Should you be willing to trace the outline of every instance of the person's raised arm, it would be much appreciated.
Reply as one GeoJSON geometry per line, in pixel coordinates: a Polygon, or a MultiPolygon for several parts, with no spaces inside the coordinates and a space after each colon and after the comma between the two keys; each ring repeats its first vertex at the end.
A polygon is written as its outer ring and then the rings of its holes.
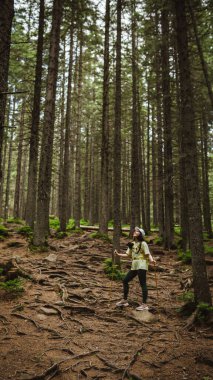
{"type": "Polygon", "coordinates": [[[127,257],[130,256],[126,253],[124,254],[120,253],[116,250],[114,250],[114,254],[120,257],[127,257]]]}

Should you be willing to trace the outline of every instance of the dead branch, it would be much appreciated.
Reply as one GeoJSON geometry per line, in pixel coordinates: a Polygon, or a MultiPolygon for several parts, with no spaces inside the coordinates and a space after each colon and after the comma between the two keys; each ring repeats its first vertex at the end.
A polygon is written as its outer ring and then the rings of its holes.
{"type": "Polygon", "coordinates": [[[11,315],[12,315],[25,320],[28,320],[33,323],[36,327],[37,328],[40,330],[41,328],[33,319],[21,314],[15,313],[11,313],[11,315]]]}
{"type": "Polygon", "coordinates": [[[27,379],[25,378],[27,380],[45,380],[45,378],[47,375],[51,375],[48,380],[52,378],[57,374],[58,374],[60,370],[59,369],[59,364],[57,363],[55,363],[44,372],[40,375],[36,375],[32,377],[27,379]]]}

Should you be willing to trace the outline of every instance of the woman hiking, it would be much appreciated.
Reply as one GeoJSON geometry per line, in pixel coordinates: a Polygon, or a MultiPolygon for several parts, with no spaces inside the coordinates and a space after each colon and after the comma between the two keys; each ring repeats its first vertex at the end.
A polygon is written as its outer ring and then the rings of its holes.
{"type": "Polygon", "coordinates": [[[146,275],[148,268],[148,263],[150,262],[156,264],[156,262],[153,258],[150,252],[147,244],[144,240],[145,233],[144,230],[139,228],[140,227],[135,227],[133,234],[133,242],[128,244],[128,248],[125,254],[118,253],[115,249],[115,254],[121,257],[131,257],[132,261],[131,270],[128,272],[123,281],[123,286],[124,298],[115,305],[118,306],[128,306],[129,304],[127,299],[129,291],[129,283],[134,277],[138,276],[139,280],[142,290],[142,298],[143,302],[140,306],[135,309],[141,311],[149,309],[146,303],[148,294],[146,282],[146,275]]]}

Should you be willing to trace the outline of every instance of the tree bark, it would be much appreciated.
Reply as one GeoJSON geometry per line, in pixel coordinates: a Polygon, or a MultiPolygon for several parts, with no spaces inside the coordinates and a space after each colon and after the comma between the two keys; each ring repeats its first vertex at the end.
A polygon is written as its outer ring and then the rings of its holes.
{"type": "Polygon", "coordinates": [[[196,41],[197,46],[203,73],[208,91],[209,98],[211,105],[213,111],[213,94],[212,89],[211,82],[209,78],[208,68],[204,58],[202,46],[200,42],[197,26],[196,19],[195,17],[193,8],[191,4],[191,1],[189,0],[188,3],[189,8],[191,16],[192,22],[193,27],[196,41]]]}
{"type": "Polygon", "coordinates": [[[186,17],[185,0],[174,0],[176,12],[177,34],[177,43],[179,63],[180,81],[181,107],[181,122],[183,139],[182,152],[185,158],[185,176],[187,196],[190,238],[190,244],[192,255],[192,264],[195,301],[196,303],[205,302],[211,305],[211,296],[207,277],[202,235],[202,224],[199,189],[198,170],[197,153],[194,112],[193,99],[193,92],[192,88],[187,31],[188,27],[186,17]]]}
{"type": "Polygon", "coordinates": [[[6,105],[6,95],[8,87],[8,80],[9,60],[10,52],[11,36],[12,22],[14,14],[14,0],[0,0],[0,58],[1,56],[0,63],[0,189],[3,190],[3,187],[1,186],[2,180],[2,154],[3,154],[2,150],[3,146],[4,130],[4,124],[6,105]]]}
{"type": "Polygon", "coordinates": [[[50,37],[49,62],[48,67],[47,83],[46,98],[44,116],[44,122],[42,138],[41,152],[39,172],[38,190],[37,211],[33,243],[38,246],[45,244],[49,229],[49,207],[50,203],[51,181],[52,160],[53,148],[54,125],[55,111],[56,84],[57,80],[60,33],[60,27],[62,16],[62,0],[54,0],[52,18],[52,27],[50,37]]]}
{"type": "Polygon", "coordinates": [[[168,14],[169,16],[168,8],[169,2],[166,0],[163,5],[161,16],[162,36],[162,82],[163,104],[164,138],[164,178],[165,186],[164,190],[165,194],[165,214],[164,237],[164,247],[170,249],[173,239],[173,175],[172,152],[172,135],[171,112],[171,103],[169,67],[169,42],[168,38],[169,34],[169,21],[168,14]]]}
{"type": "Polygon", "coordinates": [[[34,224],[36,210],[37,184],[38,158],[39,138],[39,129],[40,111],[41,93],[42,71],[42,65],[43,61],[42,57],[43,51],[43,44],[44,22],[44,0],[40,0],[39,26],[38,31],[37,53],[36,60],[35,80],[34,89],[34,94],[32,115],[32,119],[30,141],[29,163],[28,176],[28,185],[26,207],[26,213],[25,218],[27,223],[33,228],[34,224]]]}
{"type": "Polygon", "coordinates": [[[103,91],[102,119],[102,136],[101,159],[101,190],[100,213],[100,232],[108,235],[108,202],[109,170],[109,38],[110,16],[110,0],[106,0],[105,26],[105,31],[104,54],[104,68],[103,91]]]}
{"type": "MultiPolygon", "coordinates": [[[[122,0],[117,0],[117,29],[116,52],[116,78],[115,101],[115,114],[114,137],[114,149],[113,153],[114,163],[114,173],[113,193],[114,197],[113,201],[114,217],[113,246],[113,248],[119,250],[120,248],[121,219],[121,213],[120,208],[121,198],[120,193],[121,195],[121,35],[122,31],[121,26],[121,18],[122,0]]],[[[115,262],[119,264],[119,258],[117,255],[115,258],[115,262]]]]}
{"type": "Polygon", "coordinates": [[[131,173],[131,214],[130,229],[132,233],[134,227],[140,224],[140,183],[138,166],[139,158],[139,135],[138,118],[137,95],[137,68],[136,35],[136,16],[135,1],[132,2],[131,17],[131,29],[132,51],[132,150],[131,173]]]}
{"type": "Polygon", "coordinates": [[[16,180],[15,186],[14,203],[14,211],[13,213],[15,218],[20,218],[20,195],[21,175],[22,162],[23,150],[23,144],[24,124],[24,120],[26,103],[26,99],[24,99],[22,105],[20,121],[19,133],[18,142],[18,154],[17,161],[16,180]]]}
{"type": "MultiPolygon", "coordinates": [[[[61,231],[66,231],[66,225],[68,221],[69,217],[68,211],[69,189],[69,185],[70,163],[69,159],[70,151],[70,145],[71,111],[71,87],[72,83],[73,65],[73,46],[74,28],[73,19],[72,19],[71,23],[70,32],[70,45],[69,68],[68,80],[67,101],[66,117],[65,124],[65,142],[64,151],[63,166],[62,185],[61,204],[60,227],[61,231]]],[[[73,18],[73,14],[72,17],[73,18]]]]}

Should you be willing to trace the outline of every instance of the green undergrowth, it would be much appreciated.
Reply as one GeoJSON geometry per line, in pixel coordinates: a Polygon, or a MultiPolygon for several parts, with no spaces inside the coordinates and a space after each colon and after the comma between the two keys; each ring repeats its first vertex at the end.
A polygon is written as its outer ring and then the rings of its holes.
{"type": "Polygon", "coordinates": [[[49,226],[51,229],[58,230],[60,229],[60,225],[59,218],[52,215],[50,215],[49,218],[49,226]]]}
{"type": "Polygon", "coordinates": [[[119,270],[118,265],[114,264],[113,263],[111,258],[108,258],[104,260],[104,271],[110,279],[118,281],[119,280],[123,280],[126,274],[125,272],[120,271],[120,268],[119,270]]]}
{"type": "Polygon", "coordinates": [[[12,225],[12,223],[17,224],[25,224],[25,221],[19,218],[17,218],[11,217],[7,219],[7,223],[11,223],[12,225]]]}
{"type": "Polygon", "coordinates": [[[22,227],[17,230],[17,233],[22,235],[25,236],[29,237],[32,236],[32,230],[30,226],[25,225],[25,226],[22,227]]]}
{"type": "Polygon", "coordinates": [[[89,235],[90,238],[95,239],[99,239],[103,241],[111,243],[112,242],[111,238],[108,238],[110,237],[106,234],[101,233],[98,231],[99,232],[95,232],[89,235]]]}
{"type": "Polygon", "coordinates": [[[182,294],[178,296],[178,300],[186,302],[194,302],[194,292],[190,291],[186,291],[188,292],[185,292],[182,294]]]}
{"type": "Polygon", "coordinates": [[[7,228],[1,224],[0,225],[0,236],[3,238],[7,237],[8,235],[9,237],[9,232],[7,228]]]}
{"type": "Polygon", "coordinates": [[[178,259],[182,261],[183,263],[187,264],[191,264],[192,257],[191,255],[191,251],[189,250],[185,251],[185,252],[181,250],[179,250],[178,253],[178,259]]]}
{"type": "Polygon", "coordinates": [[[205,244],[204,247],[205,253],[206,255],[210,255],[213,256],[213,246],[212,246],[205,244]]]}
{"type": "Polygon", "coordinates": [[[0,282],[0,288],[5,290],[6,292],[11,293],[20,293],[24,291],[23,284],[23,280],[19,279],[21,278],[16,278],[16,279],[5,281],[7,282],[0,282]]]}
{"type": "Polygon", "coordinates": [[[66,232],[61,231],[57,231],[55,237],[55,238],[60,239],[62,239],[68,236],[68,233],[66,232]]]}

